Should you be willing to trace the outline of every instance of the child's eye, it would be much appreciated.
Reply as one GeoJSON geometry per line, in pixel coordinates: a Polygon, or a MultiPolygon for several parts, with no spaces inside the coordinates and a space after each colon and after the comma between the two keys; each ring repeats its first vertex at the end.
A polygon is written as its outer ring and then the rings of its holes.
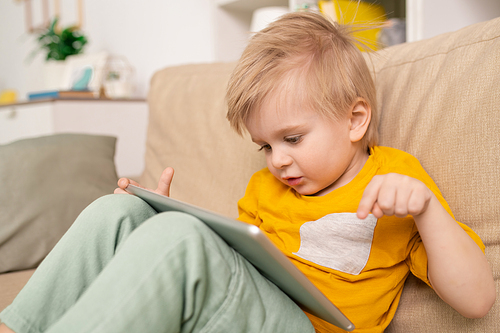
{"type": "Polygon", "coordinates": [[[269,151],[271,150],[271,146],[268,144],[264,144],[266,145],[262,145],[259,149],[259,151],[265,150],[263,151],[269,151]]]}
{"type": "Polygon", "coordinates": [[[298,143],[302,140],[302,136],[293,136],[291,137],[286,137],[284,140],[289,143],[293,144],[297,144],[298,143]]]}

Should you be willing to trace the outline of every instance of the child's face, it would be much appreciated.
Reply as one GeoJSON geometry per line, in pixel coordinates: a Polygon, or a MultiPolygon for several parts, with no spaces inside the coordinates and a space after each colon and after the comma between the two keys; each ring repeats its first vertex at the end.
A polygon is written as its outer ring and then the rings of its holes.
{"type": "Polygon", "coordinates": [[[253,141],[265,151],[268,168],[276,178],[302,195],[323,195],[350,182],[362,168],[368,156],[359,145],[351,141],[350,136],[351,122],[350,117],[337,121],[329,120],[312,110],[295,108],[292,102],[287,103],[277,111],[276,98],[270,97],[265,102],[261,108],[252,114],[246,124],[253,141]]]}

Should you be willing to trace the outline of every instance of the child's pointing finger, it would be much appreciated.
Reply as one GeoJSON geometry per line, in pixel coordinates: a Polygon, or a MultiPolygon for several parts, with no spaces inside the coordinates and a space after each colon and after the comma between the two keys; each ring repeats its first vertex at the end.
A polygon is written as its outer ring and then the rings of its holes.
{"type": "Polygon", "coordinates": [[[358,207],[357,213],[357,217],[361,219],[365,219],[369,215],[370,211],[377,217],[382,212],[378,205],[376,204],[382,181],[382,179],[378,177],[374,177],[365,189],[361,200],[358,207]]]}

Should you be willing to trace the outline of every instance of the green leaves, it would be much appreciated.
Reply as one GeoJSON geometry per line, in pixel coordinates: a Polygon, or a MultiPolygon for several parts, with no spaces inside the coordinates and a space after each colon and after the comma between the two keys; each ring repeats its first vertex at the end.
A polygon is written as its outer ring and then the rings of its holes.
{"type": "Polygon", "coordinates": [[[65,60],[68,56],[82,53],[84,47],[87,42],[87,38],[75,26],[68,27],[59,32],[56,27],[58,18],[55,18],[48,29],[42,32],[37,39],[39,46],[39,51],[43,50],[47,51],[46,60],[54,60],[61,61],[65,60]]]}

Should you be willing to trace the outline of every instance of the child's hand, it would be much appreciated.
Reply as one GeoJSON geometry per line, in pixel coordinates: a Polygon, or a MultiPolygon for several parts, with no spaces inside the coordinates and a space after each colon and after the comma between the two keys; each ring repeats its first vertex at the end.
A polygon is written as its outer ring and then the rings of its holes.
{"type": "Polygon", "coordinates": [[[377,219],[385,215],[395,215],[401,218],[412,214],[427,255],[427,267],[428,279],[433,288],[439,296],[461,314],[468,318],[479,318],[485,316],[493,305],[496,297],[495,283],[493,275],[485,256],[478,245],[464,230],[441,204],[435,195],[425,184],[418,180],[410,177],[392,173],[384,175],[375,176],[365,189],[357,211],[358,218],[363,219],[367,217],[370,211],[377,219]]]}
{"type": "MultiPolygon", "coordinates": [[[[157,189],[153,191],[162,195],[169,196],[170,188],[174,173],[174,168],[168,167],[162,172],[157,189]]],[[[114,190],[114,194],[130,194],[124,189],[130,184],[135,185],[139,187],[144,188],[144,187],[140,185],[136,182],[127,178],[120,178],[118,181],[118,185],[119,187],[114,190]]]]}
{"type": "Polygon", "coordinates": [[[405,217],[408,215],[417,216],[425,212],[433,195],[431,191],[425,184],[418,180],[408,176],[394,173],[383,175],[378,175],[373,178],[366,188],[364,192],[358,208],[357,214],[358,218],[362,219],[366,218],[371,211],[375,217],[380,218],[384,215],[390,216],[405,217]]]}

